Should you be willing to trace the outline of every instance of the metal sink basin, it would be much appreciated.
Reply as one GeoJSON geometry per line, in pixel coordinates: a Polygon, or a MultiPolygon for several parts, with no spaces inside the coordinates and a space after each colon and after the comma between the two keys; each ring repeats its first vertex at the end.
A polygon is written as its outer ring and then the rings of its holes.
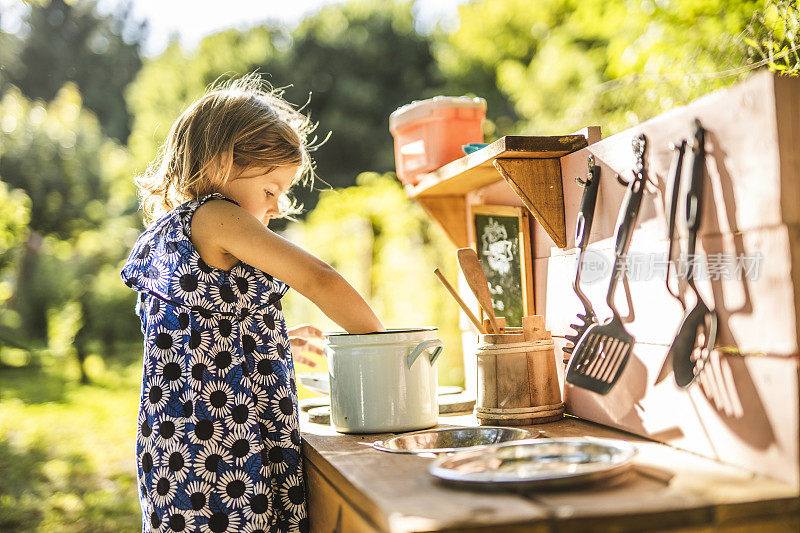
{"type": "Polygon", "coordinates": [[[478,427],[461,427],[426,430],[398,435],[383,441],[376,441],[371,446],[377,450],[394,453],[419,454],[439,454],[450,453],[495,444],[539,437],[540,432],[534,433],[530,431],[518,428],[486,426],[478,427]]]}

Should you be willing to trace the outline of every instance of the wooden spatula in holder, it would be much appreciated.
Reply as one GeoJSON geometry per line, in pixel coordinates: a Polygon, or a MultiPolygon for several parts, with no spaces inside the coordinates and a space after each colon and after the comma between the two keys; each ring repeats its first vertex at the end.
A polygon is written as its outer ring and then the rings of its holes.
{"type": "Polygon", "coordinates": [[[501,333],[480,335],[480,342],[477,348],[478,393],[475,412],[480,425],[528,425],[558,420],[563,417],[564,409],[556,365],[553,341],[549,331],[545,330],[544,317],[536,315],[523,317],[523,327],[500,328],[501,333]]]}

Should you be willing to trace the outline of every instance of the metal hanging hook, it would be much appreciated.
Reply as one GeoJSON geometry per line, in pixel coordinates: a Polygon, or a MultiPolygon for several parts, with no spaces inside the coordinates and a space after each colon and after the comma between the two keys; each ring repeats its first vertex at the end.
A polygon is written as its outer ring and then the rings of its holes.
{"type": "Polygon", "coordinates": [[[588,169],[586,179],[582,179],[581,177],[576,177],[575,180],[581,187],[585,187],[589,185],[594,178],[595,174],[599,174],[600,170],[599,166],[595,165],[595,159],[593,154],[589,154],[587,161],[588,169]]]}

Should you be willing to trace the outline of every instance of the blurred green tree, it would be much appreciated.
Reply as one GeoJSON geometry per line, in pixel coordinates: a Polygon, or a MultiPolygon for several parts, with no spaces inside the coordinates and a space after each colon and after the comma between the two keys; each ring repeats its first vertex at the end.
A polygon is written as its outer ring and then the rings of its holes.
{"type": "MultiPolygon", "coordinates": [[[[119,4],[116,11],[105,16],[97,12],[96,0],[79,0],[68,2],[59,0],[30,3],[29,13],[24,22],[27,26],[23,35],[16,39],[13,61],[4,64],[4,80],[19,87],[26,96],[33,99],[52,100],[66,81],[75,82],[84,98],[85,105],[97,115],[105,133],[125,143],[130,131],[130,117],[127,111],[123,92],[142,66],[141,45],[147,34],[147,24],[133,19],[130,2],[119,4]]],[[[14,36],[1,35],[0,45],[14,41],[14,36]]],[[[4,53],[0,47],[0,61],[4,53]]]]}
{"type": "Polygon", "coordinates": [[[109,280],[108,272],[115,270],[135,238],[138,222],[135,191],[129,178],[131,169],[128,151],[104,135],[96,117],[82,105],[81,96],[75,84],[67,83],[51,103],[28,99],[13,87],[0,98],[0,175],[9,186],[20,189],[31,199],[27,238],[17,262],[9,308],[19,315],[18,326],[31,340],[51,342],[54,333],[70,342],[62,343],[67,353],[75,353],[82,361],[92,340],[119,338],[123,340],[135,338],[137,332],[121,314],[130,315],[134,301],[130,292],[117,283],[107,287],[97,283],[98,279],[109,280]],[[64,332],[54,327],[62,324],[72,324],[74,331],[64,332]]]}
{"type": "MultiPolygon", "coordinates": [[[[388,130],[388,115],[401,105],[439,93],[442,82],[430,48],[430,40],[415,30],[411,1],[360,0],[326,7],[302,21],[297,28],[288,29],[269,22],[245,32],[230,30],[205,38],[192,53],[184,53],[177,43],[172,43],[160,57],[146,64],[128,91],[128,103],[135,117],[130,144],[137,166],[142,167],[154,157],[170,126],[187,104],[218,78],[259,70],[276,87],[285,87],[286,98],[299,106],[311,100],[305,109],[319,125],[317,136],[323,139],[331,131],[330,139],[314,154],[319,178],[335,187],[353,185],[356,174],[365,170],[385,172],[395,168],[392,140],[388,130]]],[[[297,190],[298,199],[309,209],[316,203],[316,192],[297,190]]]]}
{"type": "Polygon", "coordinates": [[[291,34],[292,44],[286,53],[264,63],[260,68],[272,74],[273,82],[279,86],[290,85],[285,94],[293,101],[302,102],[311,96],[308,108],[320,125],[320,137],[330,130],[331,137],[316,155],[318,174],[335,188],[353,185],[354,177],[364,170],[383,172],[394,170],[394,156],[392,139],[388,130],[388,117],[392,111],[404,104],[438,94],[444,81],[433,58],[430,39],[416,31],[411,2],[381,2],[360,0],[342,4],[325,6],[317,13],[303,20],[291,34]]]}
{"type": "Polygon", "coordinates": [[[785,74],[796,75],[800,72],[800,33],[800,9],[796,0],[766,0],[763,10],[757,10],[747,28],[747,34],[745,41],[748,47],[748,57],[754,62],[766,62],[769,69],[785,74]]]}
{"type": "Polygon", "coordinates": [[[742,44],[743,34],[754,12],[763,2],[752,0],[541,0],[533,10],[527,0],[485,0],[459,6],[460,26],[436,45],[437,58],[444,73],[454,80],[469,80],[471,71],[492,72],[495,84],[513,104],[516,112],[522,119],[509,131],[506,121],[496,130],[498,135],[512,131],[539,134],[565,133],[599,123],[607,135],[635,125],[670,108],[687,102],[711,90],[736,83],[743,75],[719,75],[715,73],[747,64],[742,44]]]}
{"type": "Polygon", "coordinates": [[[15,266],[28,236],[28,223],[30,215],[30,200],[21,189],[12,189],[0,180],[0,346],[5,344],[17,347],[25,346],[15,338],[14,331],[19,327],[19,316],[9,310],[7,303],[14,291],[16,270],[15,266]]]}
{"type": "MultiPolygon", "coordinates": [[[[8,79],[9,73],[19,68],[19,52],[20,40],[16,35],[0,31],[0,92],[4,92],[8,87],[9,84],[8,79]]],[[[8,15],[0,11],[0,24],[8,15]]]]}
{"type": "Polygon", "coordinates": [[[142,170],[156,155],[158,147],[163,144],[171,125],[184,109],[214,81],[229,76],[246,73],[277,52],[273,43],[288,39],[282,30],[265,25],[254,28],[244,33],[234,29],[223,31],[203,39],[195,50],[188,53],[183,51],[177,41],[173,40],[161,55],[147,62],[126,90],[126,100],[133,116],[132,129],[128,144],[137,167],[142,170]]]}

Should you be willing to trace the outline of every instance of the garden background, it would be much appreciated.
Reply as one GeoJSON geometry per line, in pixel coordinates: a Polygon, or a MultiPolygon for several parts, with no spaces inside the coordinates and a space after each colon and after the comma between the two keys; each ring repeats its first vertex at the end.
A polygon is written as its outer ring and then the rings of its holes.
{"type": "MultiPolygon", "coordinates": [[[[148,29],[123,2],[112,13],[100,14],[94,0],[38,0],[25,3],[23,21],[15,31],[0,31],[0,531],[120,532],[140,530],[134,460],[135,425],[141,375],[141,333],[133,309],[136,297],[120,280],[118,270],[143,226],[132,178],[153,159],[174,118],[211,83],[257,71],[318,122],[317,138],[326,142],[314,153],[318,178],[313,188],[295,191],[307,211],[299,220],[272,227],[335,266],[361,291],[388,327],[438,326],[447,349],[439,367],[441,384],[463,384],[457,310],[431,273],[438,265],[450,279],[456,278],[455,250],[417,205],[407,199],[395,175],[388,115],[400,105],[441,94],[482,96],[488,101],[487,142],[506,134],[567,134],[588,125],[600,125],[606,137],[708,92],[737,83],[754,70],[767,68],[793,74],[799,70],[797,1],[780,0],[483,0],[462,2],[455,19],[421,30],[413,1],[361,0],[325,6],[294,25],[266,22],[212,34],[188,49],[174,39],[160,55],[146,58],[142,52],[148,29]]],[[[338,329],[298,294],[289,293],[284,308],[290,324],[311,322],[327,330],[338,329]]]]}

